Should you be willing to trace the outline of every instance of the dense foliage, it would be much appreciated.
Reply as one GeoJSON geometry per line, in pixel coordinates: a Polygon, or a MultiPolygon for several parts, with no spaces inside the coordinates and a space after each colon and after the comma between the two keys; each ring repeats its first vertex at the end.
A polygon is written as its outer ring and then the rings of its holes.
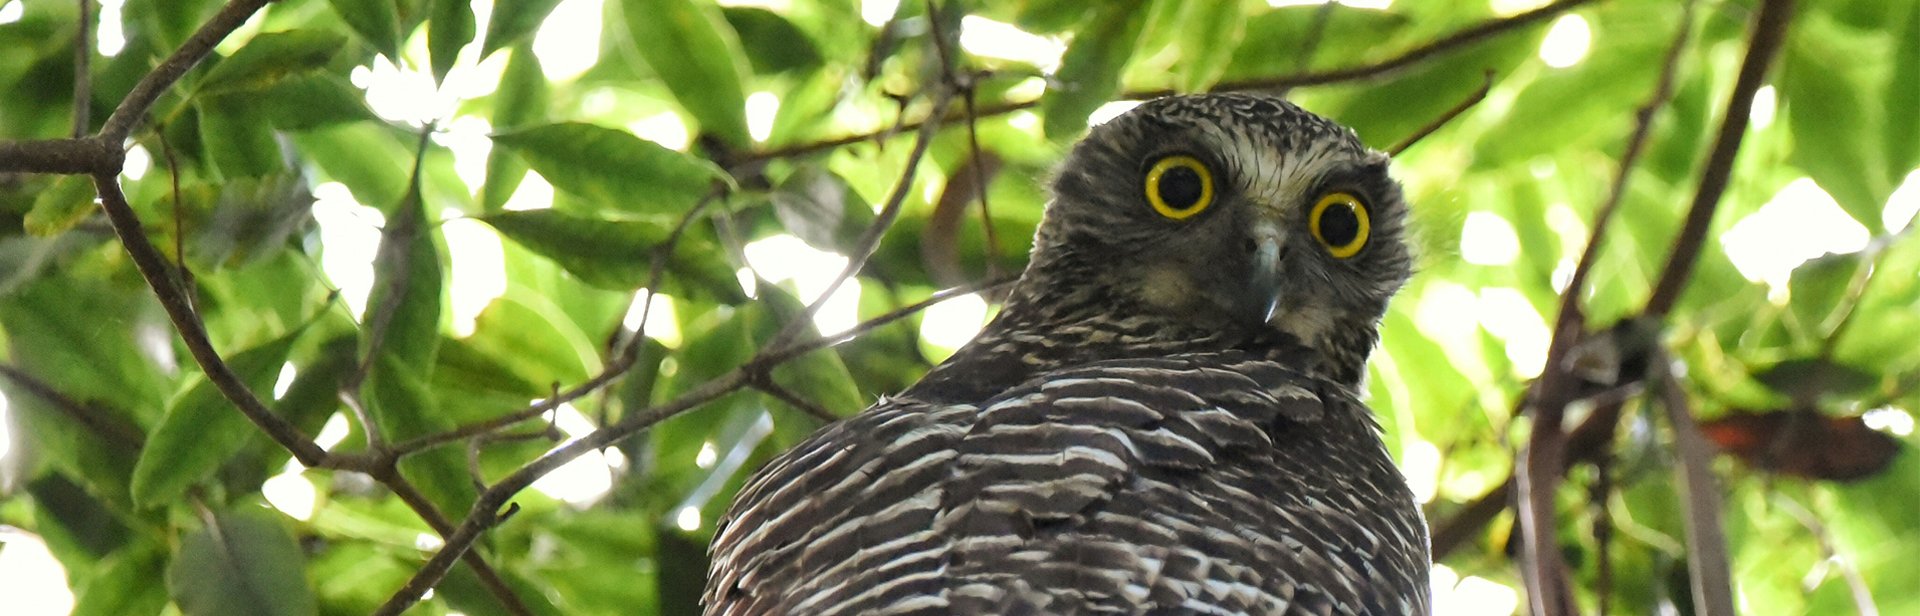
{"type": "Polygon", "coordinates": [[[1421,267],[1386,319],[1369,378],[1371,402],[1435,529],[1441,609],[1500,614],[1534,589],[1567,587],[1582,612],[1691,611],[1730,573],[1734,607],[1751,614],[1920,613],[1920,460],[1908,452],[1920,394],[1920,243],[1904,238],[1920,198],[1920,1],[1736,0],[1401,0],[1381,9],[1307,3],[1049,0],[927,2],[634,0],[240,0],[0,1],[0,526],[1,551],[42,542],[63,567],[79,614],[365,614],[425,597],[411,613],[678,614],[696,610],[707,534],[746,474],[823,424],[909,384],[980,325],[998,280],[1022,267],[1049,168],[1087,125],[1157,92],[1278,89],[1384,150],[1436,127],[1396,155],[1418,231],[1421,267]],[[1531,493],[1537,532],[1524,533],[1508,494],[1531,493]],[[1504,483],[1526,464],[1532,493],[1504,483]],[[1727,452],[1706,463],[1699,435],[1727,452]],[[834,284],[849,255],[859,275],[834,284]]]}

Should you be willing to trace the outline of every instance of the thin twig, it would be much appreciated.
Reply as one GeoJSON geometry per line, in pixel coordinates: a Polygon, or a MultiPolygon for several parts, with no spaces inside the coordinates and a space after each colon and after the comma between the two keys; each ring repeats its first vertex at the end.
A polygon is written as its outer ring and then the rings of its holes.
{"type": "Polygon", "coordinates": [[[1748,124],[1753,100],[1782,44],[1793,10],[1793,0],[1764,0],[1754,16],[1750,43],[1722,118],[1722,122],[1682,229],[1676,237],[1669,257],[1645,309],[1647,315],[1657,317],[1666,315],[1678,300],[1693,270],[1720,199],[1727,187],[1733,163],[1738,153],[1748,124]]]}
{"type": "MultiPolygon", "coordinates": [[[[1379,62],[1320,72],[1303,71],[1286,75],[1216,84],[1212,91],[1273,90],[1365,80],[1387,76],[1431,58],[1451,52],[1496,35],[1537,23],[1599,0],[1564,0],[1518,15],[1485,21],[1379,62]]],[[[803,156],[884,138],[893,134],[917,129],[928,120],[952,121],[961,118],[930,114],[924,119],[885,129],[815,142],[787,146],[744,154],[737,162],[749,162],[803,156]]],[[[1022,101],[1009,101],[982,106],[973,117],[979,118],[993,117],[1036,107],[1040,103],[1038,98],[1022,101]]],[[[1141,100],[1170,95],[1175,92],[1164,89],[1128,91],[1119,98],[1141,100]]]]}
{"type": "MultiPolygon", "coordinates": [[[[453,533],[454,527],[442,512],[421,492],[399,473],[395,472],[381,480],[397,497],[444,539],[453,533]]],[[[470,550],[462,556],[462,560],[474,573],[481,583],[500,603],[508,612],[517,616],[531,616],[532,612],[479,552],[470,550]]]]}
{"type": "Polygon", "coordinates": [[[76,140],[86,136],[91,123],[91,80],[90,65],[93,27],[92,0],[78,0],[78,22],[75,35],[74,50],[74,78],[72,126],[70,136],[76,140]]]}
{"type": "Polygon", "coordinates": [[[1851,560],[1840,554],[1832,539],[1831,533],[1813,512],[1793,499],[1775,491],[1775,501],[1813,534],[1820,548],[1824,562],[1832,562],[1841,573],[1860,616],[1879,616],[1880,612],[1868,586],[1851,560]]]}
{"type": "Polygon", "coordinates": [[[204,58],[213,48],[271,0],[232,0],[159,65],[146,74],[132,89],[108,119],[99,133],[99,139],[116,148],[125,140],[158,97],[204,58]]]}
{"type": "Polygon", "coordinates": [[[221,357],[209,339],[204,326],[177,284],[164,258],[146,237],[138,217],[128,202],[117,181],[117,171],[103,171],[95,174],[93,178],[109,221],[135,265],[153,291],[190,352],[208,379],[252,422],[307,467],[318,467],[328,459],[327,452],[293,425],[267,407],[221,357]]]}
{"type": "Polygon", "coordinates": [[[4,376],[22,390],[39,398],[106,440],[113,441],[136,452],[144,446],[144,434],[138,427],[122,419],[126,414],[74,399],[56,388],[13,365],[0,363],[0,376],[4,376]]]}
{"type": "Polygon", "coordinates": [[[1515,474],[1516,502],[1527,565],[1524,578],[1535,599],[1532,603],[1536,615],[1572,611],[1572,597],[1556,595],[1551,589],[1565,587],[1566,571],[1555,538],[1555,494],[1559,478],[1567,467],[1566,436],[1562,422],[1577,383],[1565,364],[1568,353],[1584,335],[1586,324],[1580,300],[1584,295],[1585,280],[1598,259],[1599,252],[1633,170],[1651,134],[1653,120],[1671,97],[1680,59],[1692,28],[1693,6],[1690,1],[1683,7],[1683,18],[1669,46],[1654,91],[1637,112],[1635,125],[1622,155],[1606,200],[1599,207],[1585,247],[1561,299],[1543,373],[1525,397],[1535,423],[1515,474]]]}
{"type": "Polygon", "coordinates": [[[513,496],[541,477],[587,452],[600,449],[663,420],[735,391],[746,385],[747,379],[745,368],[737,368],[703,384],[672,401],[626,417],[612,425],[550,451],[482,492],[466,519],[448,535],[442,548],[419,569],[409,581],[375,612],[375,616],[397,616],[418,601],[423,594],[444,578],[454,559],[465,554],[482,533],[500,522],[499,512],[513,496]]]}
{"type": "Polygon", "coordinates": [[[749,387],[767,394],[825,423],[831,423],[841,419],[831,411],[785,387],[772,379],[770,373],[762,377],[756,377],[749,387]]]}
{"type": "Polygon", "coordinates": [[[1731,616],[1735,614],[1727,547],[1721,517],[1722,506],[1719,486],[1712,473],[1710,466],[1713,449],[1699,430],[1677,376],[1669,375],[1662,379],[1663,406],[1674,433],[1674,445],[1679,464],[1675,471],[1684,506],[1689,575],[1696,614],[1704,616],[1731,616]]]}
{"type": "MultiPolygon", "coordinates": [[[[818,297],[814,299],[772,339],[768,347],[777,348],[793,342],[810,324],[823,305],[850,279],[857,275],[877,249],[881,239],[902,211],[906,197],[910,193],[919,164],[926,154],[941,123],[933,121],[921,124],[914,147],[908,157],[900,179],[885,205],[855,244],[855,248],[849,254],[847,264],[818,297]]],[[[943,118],[952,95],[944,88],[935,90],[930,118],[943,118]]]]}
{"type": "Polygon", "coordinates": [[[1391,146],[1387,151],[1390,156],[1397,156],[1417,143],[1446,125],[1469,109],[1483,101],[1490,91],[1495,74],[1491,69],[1484,72],[1482,85],[1467,97],[1418,130],[1391,146]]]}

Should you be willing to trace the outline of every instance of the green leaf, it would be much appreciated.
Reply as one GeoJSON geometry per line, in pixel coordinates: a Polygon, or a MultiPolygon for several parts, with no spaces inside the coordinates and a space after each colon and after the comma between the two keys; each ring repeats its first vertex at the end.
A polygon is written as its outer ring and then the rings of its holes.
{"type": "MultiPolygon", "coordinates": [[[[495,130],[512,130],[545,120],[548,103],[548,82],[529,44],[511,48],[508,62],[494,97],[494,108],[491,123],[495,130]]],[[[499,211],[523,181],[528,164],[502,147],[489,150],[485,180],[479,196],[483,213],[499,211]]]]}
{"type": "Polygon", "coordinates": [[[1882,133],[1886,147],[1890,174],[1897,180],[1920,165],[1920,126],[1920,3],[1909,4],[1904,31],[1894,35],[1897,43],[1893,56],[1893,71],[1887,82],[1886,100],[1881,107],[1888,113],[1886,128],[1882,133]]]}
{"type": "Polygon", "coordinates": [[[162,587],[151,582],[164,576],[166,564],[163,551],[150,545],[141,544],[119,550],[99,564],[88,581],[77,585],[74,608],[70,616],[147,616],[161,613],[167,603],[167,595],[162,587]]]}
{"type": "Polygon", "coordinates": [[[386,0],[328,0],[333,8],[349,26],[375,49],[396,63],[400,61],[399,44],[401,34],[396,3],[386,0]]]}
{"type": "Polygon", "coordinates": [[[203,95],[264,89],[290,77],[304,74],[324,67],[345,44],[347,39],[335,33],[317,30],[293,30],[285,32],[267,33],[256,36],[240,49],[214,66],[199,83],[197,91],[203,95]]]}
{"type": "Polygon", "coordinates": [[[285,170],[280,149],[270,124],[244,97],[230,96],[201,97],[196,106],[200,112],[200,134],[217,169],[226,178],[251,178],[272,175],[285,170]]]}
{"type": "Polygon", "coordinates": [[[712,3],[693,0],[622,0],[621,5],[630,40],[639,54],[662,80],[683,109],[695,118],[701,129],[736,147],[749,145],[751,141],[745,117],[744,75],[749,74],[748,63],[737,36],[712,3]]]}
{"type": "Polygon", "coordinates": [[[305,158],[319,168],[327,178],[340,182],[348,188],[359,203],[387,209],[400,201],[408,187],[407,167],[401,162],[413,159],[407,148],[382,124],[363,122],[335,126],[289,135],[305,158]]]}
{"type": "Polygon", "coordinates": [[[1178,46],[1182,53],[1180,61],[1174,67],[1177,87],[1182,91],[1189,92],[1201,91],[1216,81],[1225,70],[1246,31],[1247,21],[1240,2],[1221,1],[1217,2],[1189,2],[1182,5],[1181,29],[1177,36],[1178,46]]]}
{"type": "Polygon", "coordinates": [[[1148,11],[1145,0],[1120,0],[1103,5],[1091,24],[1075,37],[1063,56],[1060,69],[1054,79],[1062,85],[1049,88],[1040,103],[1045,117],[1044,130],[1049,139],[1062,140],[1078,136],[1085,130],[1088,116],[1097,108],[1111,99],[1119,89],[1119,78],[1131,57],[1140,38],[1148,11]]]}
{"type": "Polygon", "coordinates": [[[841,177],[818,167],[805,167],[786,179],[770,197],[776,215],[786,230],[819,250],[846,252],[871,223],[874,217],[873,209],[841,177]]]}
{"type": "MultiPolygon", "coordinates": [[[[369,411],[383,436],[391,441],[398,442],[451,430],[453,424],[441,412],[422,374],[398,355],[383,352],[376,360],[363,388],[369,411]]],[[[468,475],[465,456],[459,447],[440,447],[410,455],[399,462],[399,470],[418,487],[442,513],[454,517],[467,510],[477,495],[473,478],[468,475]]]]}
{"type": "Polygon", "coordinates": [[[494,4],[487,33],[483,44],[481,57],[485,58],[495,51],[515,44],[535,31],[557,5],[560,0],[503,0],[494,4]]]}
{"type": "Polygon", "coordinates": [[[743,50],[755,73],[766,74],[812,69],[821,65],[823,58],[811,39],[788,19],[773,11],[751,7],[727,7],[722,10],[727,23],[737,32],[739,40],[753,42],[743,50]]]}
{"type": "Polygon", "coordinates": [[[433,0],[432,13],[428,21],[428,45],[431,67],[437,83],[443,80],[455,62],[461,49],[471,42],[475,35],[476,23],[471,4],[463,0],[433,0]]]}
{"type": "MultiPolygon", "coordinates": [[[[209,477],[251,438],[261,436],[259,430],[227,400],[213,383],[203,377],[173,402],[166,415],[152,432],[134,468],[131,489],[135,504],[143,508],[163,506],[177,501],[189,486],[209,477]]],[[[300,331],[296,330],[281,337],[229,357],[228,364],[256,395],[269,391],[300,331]]]]}
{"type": "Polygon", "coordinates": [[[34,197],[32,209],[27,212],[22,223],[27,234],[39,237],[51,237],[59,235],[77,225],[93,212],[95,191],[92,182],[85,176],[60,176],[54,179],[54,184],[34,197]]]}
{"type": "Polygon", "coordinates": [[[561,123],[530,128],[492,136],[496,144],[515,151],[553,185],[606,206],[631,212],[671,214],[685,211],[713,190],[715,182],[727,180],[726,174],[713,164],[642,139],[628,132],[580,123],[561,123]]]}
{"type": "Polygon", "coordinates": [[[1842,396],[1867,394],[1880,380],[1878,375],[1863,369],[1818,358],[1796,358],[1779,362],[1754,373],[1753,378],[1773,390],[1789,397],[1802,404],[1811,404],[1823,396],[1834,395],[1842,396]]]}
{"type": "Polygon", "coordinates": [[[301,131],[377,118],[365,103],[365,93],[337,74],[318,72],[286,79],[258,94],[247,98],[249,104],[255,106],[260,116],[267,118],[275,128],[290,131],[301,131]]]}
{"type": "Polygon", "coordinates": [[[1794,140],[1792,163],[1809,174],[1841,207],[1871,231],[1878,232],[1882,226],[1881,209],[1894,187],[1894,180],[1886,171],[1888,166],[1876,135],[1884,134],[1876,122],[1882,113],[1873,109],[1865,93],[1871,91],[1864,67],[1871,55],[1859,42],[1855,32],[1822,19],[1805,19],[1797,22],[1786,50],[1779,86],[1787,105],[1786,119],[1794,140]]]}
{"type": "Polygon", "coordinates": [[[167,587],[182,613],[188,616],[302,616],[318,614],[317,604],[305,577],[303,554],[292,536],[274,515],[258,508],[243,508],[214,514],[207,526],[186,536],[167,573],[167,587]]]}
{"type": "MultiPolygon", "coordinates": [[[[503,212],[479,218],[527,248],[550,259],[587,284],[614,290],[632,290],[646,285],[655,248],[663,244],[672,233],[673,223],[649,220],[619,220],[584,217],[553,210],[503,212]]],[[[666,266],[668,281],[726,301],[738,301],[744,298],[734,274],[715,245],[689,233],[682,236],[666,266]]]]}
{"type": "Polygon", "coordinates": [[[368,334],[361,349],[367,353],[377,339],[379,355],[395,357],[408,365],[430,370],[440,337],[439,332],[443,283],[440,248],[431,228],[426,226],[424,206],[416,188],[404,201],[386,225],[374,264],[376,274],[363,320],[368,334]]]}

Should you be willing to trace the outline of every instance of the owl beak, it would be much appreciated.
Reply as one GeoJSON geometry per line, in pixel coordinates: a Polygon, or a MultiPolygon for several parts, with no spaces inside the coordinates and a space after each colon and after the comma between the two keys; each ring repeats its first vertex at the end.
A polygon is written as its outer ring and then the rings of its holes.
{"type": "Polygon", "coordinates": [[[1262,323],[1271,321],[1280,303],[1282,290],[1280,282],[1280,235],[1277,230],[1263,224],[1256,226],[1255,234],[1256,242],[1250,284],[1252,307],[1262,323]]]}

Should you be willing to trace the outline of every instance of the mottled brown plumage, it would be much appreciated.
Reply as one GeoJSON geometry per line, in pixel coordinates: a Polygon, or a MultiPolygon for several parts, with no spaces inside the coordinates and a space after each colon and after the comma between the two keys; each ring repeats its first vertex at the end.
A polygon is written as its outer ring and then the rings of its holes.
{"type": "Polygon", "coordinates": [[[1411,260],[1402,237],[1405,209],[1384,155],[1367,149],[1347,130],[1277,99],[1254,95],[1211,95],[1154,100],[1092,131],[1061,166],[1029,266],[1000,314],[977,338],[907,391],[823,430],[765,467],[743,488],[714,540],[708,614],[1424,614],[1428,603],[1426,530],[1403,479],[1391,463],[1371,414],[1355,396],[1387,301],[1407,277],[1411,260]]]}

